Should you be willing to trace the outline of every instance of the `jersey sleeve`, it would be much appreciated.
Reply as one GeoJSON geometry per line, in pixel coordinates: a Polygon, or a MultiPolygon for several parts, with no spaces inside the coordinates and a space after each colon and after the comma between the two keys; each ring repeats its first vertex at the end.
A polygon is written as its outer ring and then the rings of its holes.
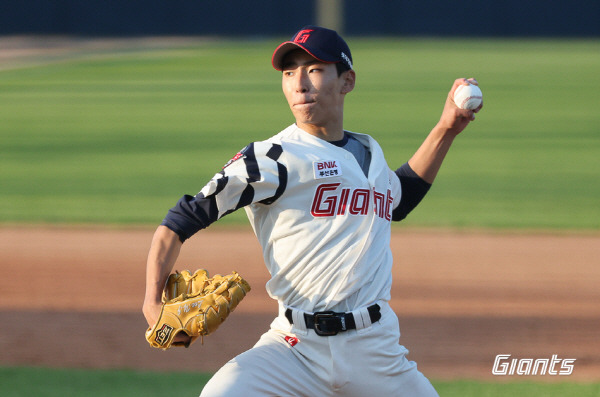
{"type": "Polygon", "coordinates": [[[395,207],[392,213],[392,221],[401,221],[418,205],[430,189],[431,185],[418,176],[406,162],[398,169],[395,172],[400,181],[402,192],[401,199],[399,205],[395,207]]]}
{"type": "Polygon", "coordinates": [[[283,151],[280,144],[265,141],[251,143],[242,150],[230,161],[195,196],[185,195],[169,211],[161,224],[169,228],[179,235],[180,241],[184,241],[200,230],[205,228],[222,217],[243,207],[254,203],[271,204],[281,196],[285,190],[287,182],[287,168],[280,160],[283,151]]]}

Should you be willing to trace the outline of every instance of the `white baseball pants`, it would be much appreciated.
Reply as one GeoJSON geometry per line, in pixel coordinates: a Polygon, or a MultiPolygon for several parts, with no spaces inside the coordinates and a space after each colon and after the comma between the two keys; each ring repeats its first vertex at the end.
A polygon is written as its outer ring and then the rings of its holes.
{"type": "Polygon", "coordinates": [[[220,369],[207,384],[201,393],[201,397],[264,397],[268,396],[287,397],[364,397],[375,396],[438,397],[437,393],[427,378],[417,370],[416,363],[407,359],[408,350],[399,344],[400,333],[397,316],[386,302],[378,302],[381,307],[381,320],[363,329],[345,331],[333,336],[317,336],[313,330],[307,330],[302,321],[296,321],[296,315],[293,327],[284,315],[284,308],[280,308],[280,315],[272,322],[270,330],[263,335],[254,347],[231,360],[220,369]]]}

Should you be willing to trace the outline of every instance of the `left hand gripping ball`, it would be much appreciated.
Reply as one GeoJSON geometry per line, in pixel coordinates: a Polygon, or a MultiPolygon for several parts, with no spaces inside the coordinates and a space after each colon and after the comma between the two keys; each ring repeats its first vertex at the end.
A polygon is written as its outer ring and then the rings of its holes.
{"type": "Polygon", "coordinates": [[[473,84],[467,85],[461,85],[456,88],[454,95],[454,101],[457,106],[462,109],[467,109],[472,110],[476,109],[481,105],[482,101],[482,91],[478,86],[473,84]]]}

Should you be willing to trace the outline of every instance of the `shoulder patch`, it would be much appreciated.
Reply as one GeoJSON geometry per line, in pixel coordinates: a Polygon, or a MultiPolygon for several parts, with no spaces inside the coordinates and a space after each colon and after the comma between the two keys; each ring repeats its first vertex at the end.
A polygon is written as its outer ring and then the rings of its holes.
{"type": "Polygon", "coordinates": [[[244,151],[245,153],[246,148],[245,148],[240,151],[231,159],[222,167],[224,169],[230,165],[234,162],[240,159],[245,157],[244,151]]]}

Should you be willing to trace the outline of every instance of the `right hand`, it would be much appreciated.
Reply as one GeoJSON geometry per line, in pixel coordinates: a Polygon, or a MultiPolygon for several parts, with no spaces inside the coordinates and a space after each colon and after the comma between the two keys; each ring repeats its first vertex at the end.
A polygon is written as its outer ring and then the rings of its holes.
{"type": "Polygon", "coordinates": [[[454,136],[456,136],[466,128],[469,123],[475,119],[475,113],[477,113],[483,108],[483,102],[477,109],[471,110],[458,108],[453,99],[454,93],[458,87],[458,86],[471,84],[478,85],[477,79],[471,78],[469,79],[462,78],[455,80],[451,89],[447,96],[446,101],[440,120],[437,125],[439,127],[446,131],[454,136]]]}

